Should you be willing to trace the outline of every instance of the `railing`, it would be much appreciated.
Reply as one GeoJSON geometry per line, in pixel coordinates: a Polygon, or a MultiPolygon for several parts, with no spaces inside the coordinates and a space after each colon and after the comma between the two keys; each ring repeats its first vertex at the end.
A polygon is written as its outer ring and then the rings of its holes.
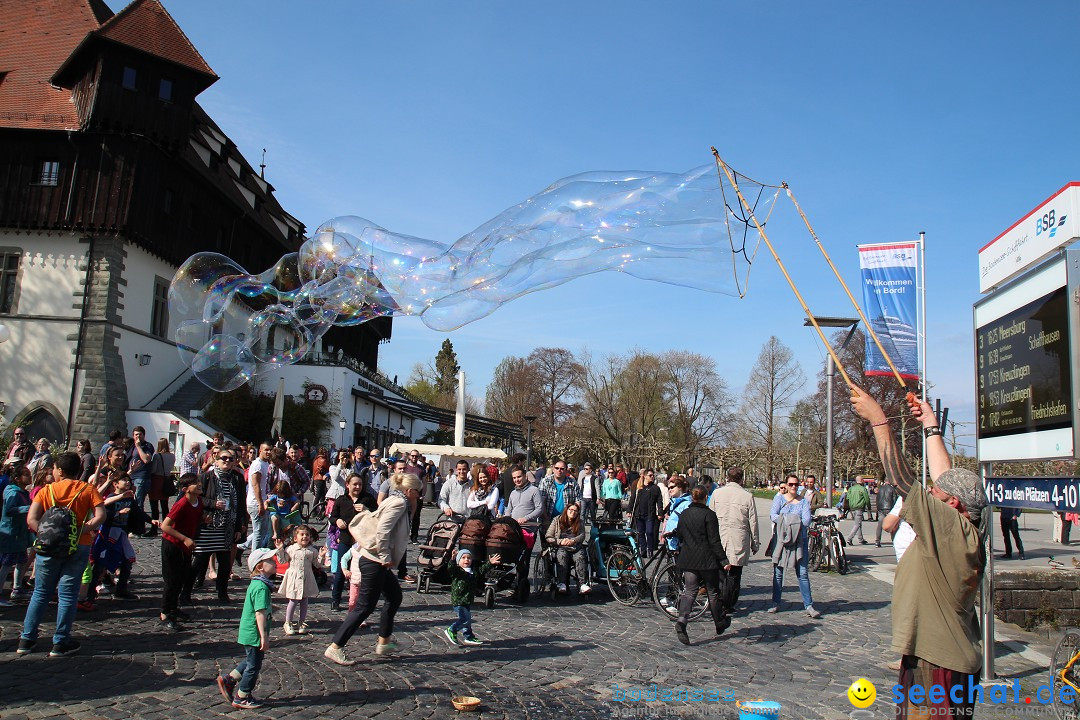
{"type": "Polygon", "coordinates": [[[371,370],[354,358],[343,353],[322,353],[310,352],[299,360],[297,364],[304,365],[335,366],[345,367],[355,372],[359,375],[413,402],[422,403],[420,399],[412,395],[409,391],[380,372],[371,370]]]}
{"type": "Polygon", "coordinates": [[[185,367],[174,379],[139,409],[156,411],[160,408],[153,406],[154,402],[164,394],[162,402],[166,402],[187,380],[194,376],[190,368],[185,367]],[[165,395],[172,387],[172,391],[165,395]],[[181,379],[183,382],[178,383],[181,379]],[[174,384],[177,386],[173,389],[174,384]]]}

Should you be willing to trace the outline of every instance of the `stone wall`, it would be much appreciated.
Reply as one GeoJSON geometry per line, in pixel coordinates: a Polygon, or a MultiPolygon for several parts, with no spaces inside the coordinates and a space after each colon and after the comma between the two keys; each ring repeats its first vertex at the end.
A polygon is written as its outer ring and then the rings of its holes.
{"type": "Polygon", "coordinates": [[[1057,570],[1047,567],[999,571],[995,573],[995,616],[1001,620],[1029,629],[1044,625],[1063,627],[1067,625],[1080,625],[1080,570],[1073,568],[1057,570]]]}
{"type": "Polygon", "coordinates": [[[119,334],[112,325],[120,323],[123,293],[126,251],[121,237],[96,237],[93,244],[90,286],[83,291],[90,295],[84,329],[81,365],[83,381],[72,430],[72,437],[77,439],[87,437],[100,439],[107,436],[112,429],[120,429],[126,433],[126,415],[128,396],[124,368],[117,345],[119,334]]]}

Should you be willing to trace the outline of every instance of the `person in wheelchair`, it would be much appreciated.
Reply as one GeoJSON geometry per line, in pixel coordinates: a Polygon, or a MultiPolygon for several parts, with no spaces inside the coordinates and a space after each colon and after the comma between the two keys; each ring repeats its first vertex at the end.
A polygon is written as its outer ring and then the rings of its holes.
{"type": "Polygon", "coordinates": [[[579,583],[579,594],[586,594],[591,590],[587,568],[587,553],[584,524],[580,516],[580,506],[575,503],[567,506],[562,513],[552,521],[547,530],[545,537],[548,547],[554,549],[557,568],[558,588],[559,592],[566,592],[570,574],[570,563],[573,559],[579,583]]]}

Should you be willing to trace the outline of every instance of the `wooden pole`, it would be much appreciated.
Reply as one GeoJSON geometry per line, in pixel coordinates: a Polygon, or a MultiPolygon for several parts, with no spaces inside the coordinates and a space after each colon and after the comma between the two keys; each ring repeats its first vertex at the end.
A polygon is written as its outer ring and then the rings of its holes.
{"type": "Polygon", "coordinates": [[[743,196],[733,175],[728,166],[724,163],[715,147],[711,148],[718,166],[723,172],[734,189],[742,205],[771,253],[806,315],[819,335],[827,351],[833,359],[845,382],[851,389],[855,387],[835,352],[793,281],[751,208],[743,196]]]}
{"type": "Polygon", "coordinates": [[[784,187],[811,235],[844,290],[882,355],[893,372],[901,387],[907,388],[906,383],[883,346],[877,334],[868,320],[863,311],[835,266],[816,233],[809,222],[807,217],[785,182],[784,187]]]}

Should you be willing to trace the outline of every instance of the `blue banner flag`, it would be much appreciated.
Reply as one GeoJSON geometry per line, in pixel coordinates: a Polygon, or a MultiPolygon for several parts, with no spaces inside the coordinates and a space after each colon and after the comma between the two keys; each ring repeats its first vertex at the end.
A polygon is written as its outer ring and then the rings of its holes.
{"type": "MultiPolygon", "coordinates": [[[[917,299],[916,294],[917,252],[918,242],[858,245],[863,285],[863,301],[867,318],[886,352],[900,374],[906,380],[919,380],[917,299]]],[[[871,336],[867,332],[865,376],[893,375],[892,370],[871,336]]]]}

